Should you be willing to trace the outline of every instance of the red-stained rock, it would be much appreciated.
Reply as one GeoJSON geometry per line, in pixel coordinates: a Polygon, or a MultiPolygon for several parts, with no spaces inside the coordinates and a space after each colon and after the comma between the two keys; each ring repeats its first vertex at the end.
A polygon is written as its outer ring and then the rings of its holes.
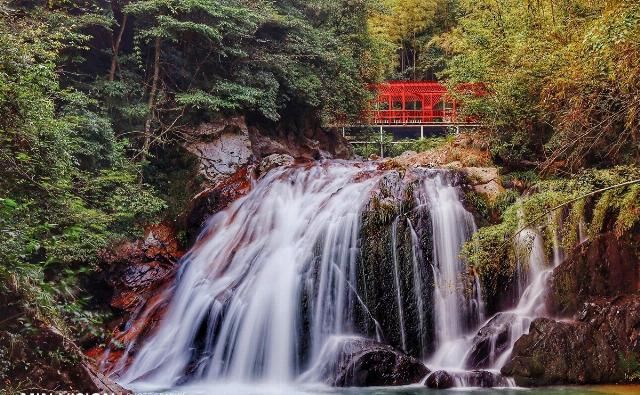
{"type": "Polygon", "coordinates": [[[107,274],[107,280],[115,291],[110,305],[117,309],[132,312],[139,308],[159,287],[167,285],[173,278],[179,260],[183,254],[174,230],[166,224],[158,224],[147,227],[143,240],[122,243],[111,251],[106,251],[102,255],[107,274]]]}
{"type": "Polygon", "coordinates": [[[254,166],[243,166],[230,177],[218,184],[207,188],[196,195],[192,200],[186,219],[187,234],[190,241],[194,241],[201,230],[203,225],[210,216],[224,209],[236,200],[247,194],[250,190],[252,185],[252,181],[255,177],[254,170],[254,166]]]}
{"type": "Polygon", "coordinates": [[[175,230],[165,223],[148,226],[142,239],[130,242],[125,242],[101,254],[107,283],[114,289],[110,304],[117,311],[121,312],[120,317],[110,326],[114,327],[110,345],[106,350],[98,348],[89,349],[86,354],[106,372],[110,372],[113,367],[123,356],[128,359],[132,354],[124,355],[123,351],[136,341],[152,333],[163,314],[173,289],[173,282],[179,261],[184,253],[177,238],[175,230]]]}

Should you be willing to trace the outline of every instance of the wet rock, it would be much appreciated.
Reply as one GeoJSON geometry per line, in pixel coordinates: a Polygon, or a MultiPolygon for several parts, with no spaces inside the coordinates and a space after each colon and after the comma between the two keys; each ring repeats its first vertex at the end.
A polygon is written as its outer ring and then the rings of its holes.
{"type": "Polygon", "coordinates": [[[336,337],[328,341],[319,358],[320,362],[304,375],[307,380],[319,380],[333,386],[342,387],[394,386],[413,384],[419,382],[430,372],[420,361],[405,354],[387,345],[368,339],[352,337],[336,337]]]}
{"type": "Polygon", "coordinates": [[[576,321],[556,321],[546,318],[540,318],[533,321],[528,334],[521,337],[515,344],[511,359],[502,369],[502,373],[514,377],[518,385],[529,386],[564,384],[588,384],[632,382],[637,372],[637,368],[632,361],[636,360],[640,352],[640,294],[636,294],[595,301],[585,304],[576,321]]]}
{"type": "Polygon", "coordinates": [[[640,238],[640,232],[631,232],[621,237],[617,237],[614,232],[598,235],[593,241],[588,241],[578,246],[564,263],[556,269],[551,277],[549,291],[546,299],[548,311],[555,316],[569,317],[577,313],[581,306],[586,302],[595,297],[614,297],[618,295],[636,292],[640,290],[640,238]]]}
{"type": "Polygon", "coordinates": [[[417,190],[417,177],[411,174],[413,170],[403,171],[389,171],[381,179],[363,213],[361,233],[361,250],[368,252],[362,255],[362,261],[359,265],[363,281],[358,281],[358,293],[362,298],[370,313],[363,312],[356,317],[359,331],[374,336],[379,328],[384,335],[385,342],[416,358],[422,358],[433,351],[434,316],[433,307],[433,272],[430,268],[432,253],[432,230],[430,212],[427,206],[416,208],[417,202],[413,192],[417,190]],[[393,244],[394,221],[395,231],[396,256],[398,265],[398,283],[403,291],[400,294],[402,309],[402,318],[398,305],[397,288],[394,274],[395,270],[393,244]],[[417,239],[415,252],[413,248],[412,227],[417,239]],[[414,256],[417,261],[418,271],[414,270],[414,256]],[[399,324],[403,320],[404,336],[399,324]],[[422,289],[416,290],[416,284],[420,284],[422,289]]]}
{"type": "Polygon", "coordinates": [[[122,348],[127,348],[138,336],[142,337],[153,332],[164,313],[178,267],[178,263],[183,254],[174,229],[166,224],[157,224],[146,227],[143,239],[123,243],[110,250],[101,253],[102,263],[106,283],[114,290],[109,304],[115,309],[115,319],[109,324],[114,342],[106,349],[100,345],[88,346],[86,354],[97,364],[102,363],[106,372],[118,362],[118,357],[122,356],[122,348]]]}
{"type": "Polygon", "coordinates": [[[505,377],[500,374],[484,370],[474,370],[465,374],[465,386],[472,387],[488,388],[497,387],[505,387],[509,385],[508,381],[505,377]]]}
{"type": "Polygon", "coordinates": [[[467,368],[475,369],[491,367],[497,358],[503,354],[510,347],[510,333],[512,324],[516,318],[515,314],[506,312],[508,313],[498,313],[479,330],[474,337],[473,341],[473,345],[467,357],[466,364],[467,368]]]}
{"type": "Polygon", "coordinates": [[[446,389],[451,388],[455,386],[455,380],[453,376],[448,372],[443,370],[439,370],[432,373],[428,376],[426,382],[426,386],[433,389],[446,389]]]}
{"type": "Polygon", "coordinates": [[[135,241],[122,243],[114,249],[101,254],[107,274],[107,282],[114,288],[114,293],[111,303],[112,307],[129,312],[133,311],[161,286],[169,282],[173,277],[179,260],[183,254],[174,230],[168,224],[157,224],[146,227],[144,239],[135,241]]]}
{"type": "Polygon", "coordinates": [[[271,154],[263,159],[260,163],[259,170],[259,175],[264,175],[272,169],[277,167],[290,165],[294,163],[294,159],[291,155],[283,154],[271,154]]]}
{"type": "Polygon", "coordinates": [[[214,186],[209,186],[196,195],[192,200],[186,216],[186,227],[189,244],[193,243],[200,232],[207,219],[212,215],[226,208],[233,202],[245,195],[251,190],[252,180],[255,176],[253,166],[246,166],[241,168],[228,178],[214,186]]]}

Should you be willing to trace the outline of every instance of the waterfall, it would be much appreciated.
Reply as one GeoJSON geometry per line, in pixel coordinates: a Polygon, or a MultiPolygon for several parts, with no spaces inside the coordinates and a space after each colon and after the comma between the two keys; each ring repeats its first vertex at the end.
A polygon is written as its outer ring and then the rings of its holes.
{"type": "Polygon", "coordinates": [[[406,337],[406,331],[404,321],[404,317],[401,285],[400,280],[399,266],[397,248],[397,237],[398,217],[396,217],[392,224],[391,236],[392,244],[392,256],[394,268],[394,280],[396,291],[398,314],[398,320],[401,339],[401,345],[403,350],[407,350],[406,337]]]}
{"type": "MultiPolygon", "coordinates": [[[[429,206],[432,220],[433,240],[433,268],[435,283],[434,295],[436,331],[435,335],[437,351],[431,360],[432,364],[436,366],[458,366],[463,359],[465,349],[464,336],[467,330],[465,323],[469,317],[469,302],[465,297],[463,291],[462,278],[465,268],[458,255],[462,246],[476,229],[473,217],[462,205],[457,188],[446,183],[442,174],[438,174],[434,177],[428,178],[423,181],[423,190],[429,206]]],[[[479,300],[472,304],[479,305],[479,300]]]]}
{"type": "Polygon", "coordinates": [[[516,237],[516,248],[520,248],[527,243],[531,243],[528,259],[528,277],[531,281],[522,294],[515,309],[510,312],[514,317],[509,330],[509,344],[507,348],[495,361],[492,367],[498,369],[505,365],[511,355],[515,342],[522,336],[528,333],[530,324],[535,318],[545,315],[545,305],[544,298],[547,288],[548,280],[553,271],[563,260],[563,253],[559,243],[558,226],[553,226],[553,263],[550,267],[546,261],[543,238],[540,233],[527,228],[516,237]]]}
{"type": "Polygon", "coordinates": [[[196,245],[183,260],[175,292],[165,316],[156,333],[145,341],[120,381],[125,384],[150,382],[159,387],[170,387],[180,382],[185,374],[200,380],[262,381],[281,382],[291,381],[300,372],[302,355],[311,360],[321,353],[325,341],[333,335],[353,332],[352,313],[359,301],[354,292],[361,211],[369,193],[380,175],[372,169],[340,162],[327,162],[304,168],[280,169],[271,172],[256,184],[248,195],[211,218],[196,245]]]}
{"type": "Polygon", "coordinates": [[[422,298],[423,292],[423,286],[421,278],[422,276],[422,267],[423,263],[420,258],[422,254],[421,253],[418,236],[410,220],[407,218],[407,223],[410,231],[411,241],[411,252],[414,275],[413,293],[418,309],[419,335],[419,340],[420,348],[422,351],[421,358],[424,354],[425,346],[426,345],[425,332],[425,324],[426,320],[424,314],[424,302],[422,298]]]}
{"type": "MultiPolygon", "coordinates": [[[[126,365],[124,356],[117,365],[118,381],[128,387],[141,390],[170,388],[187,383],[284,383],[315,379],[314,366],[331,366],[329,359],[340,349],[339,341],[355,337],[373,337],[385,341],[384,331],[399,331],[398,339],[388,339],[392,344],[423,358],[435,349],[430,361],[431,366],[462,369],[473,338],[472,330],[484,319],[484,305],[479,279],[475,273],[469,273],[458,255],[462,246],[476,229],[473,217],[463,206],[460,189],[452,180],[454,173],[441,170],[409,169],[401,177],[396,170],[378,170],[377,165],[336,161],[325,162],[275,169],[253,184],[251,191],[228,208],[210,218],[195,245],[183,259],[173,288],[164,292],[157,302],[168,304],[162,320],[149,337],[128,345],[125,355],[133,354],[132,362],[126,365]],[[376,193],[394,207],[394,217],[377,217],[385,238],[389,237],[382,260],[392,265],[365,275],[359,263],[368,252],[360,249],[364,211],[376,193]],[[403,208],[408,190],[415,201],[407,212],[403,208]],[[398,320],[388,318],[385,309],[396,309],[398,320]],[[380,286],[370,290],[368,281],[380,286]]],[[[541,269],[529,263],[529,277],[534,278],[541,269]]],[[[537,287],[530,292],[534,299],[537,287]]]]}
{"type": "Polygon", "coordinates": [[[536,230],[527,227],[516,236],[513,247],[517,254],[516,283],[519,298],[516,307],[510,310],[497,313],[482,325],[475,336],[467,339],[467,350],[464,359],[464,367],[477,368],[487,368],[498,370],[504,366],[510,357],[516,341],[522,336],[528,333],[530,324],[534,319],[545,315],[545,305],[544,301],[548,280],[553,271],[563,260],[563,256],[558,229],[562,225],[554,223],[550,220],[549,225],[553,226],[553,265],[548,265],[546,257],[543,236],[536,230]]]}

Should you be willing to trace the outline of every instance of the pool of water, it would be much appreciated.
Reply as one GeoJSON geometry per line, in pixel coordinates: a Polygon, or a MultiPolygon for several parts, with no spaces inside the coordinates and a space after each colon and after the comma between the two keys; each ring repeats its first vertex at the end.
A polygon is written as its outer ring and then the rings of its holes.
{"type": "MultiPolygon", "coordinates": [[[[537,388],[493,388],[489,389],[473,388],[455,388],[447,390],[434,390],[421,386],[417,386],[374,388],[334,388],[322,386],[287,386],[260,384],[247,385],[239,384],[202,384],[175,388],[164,392],[167,395],[299,395],[437,395],[533,395],[640,395],[640,385],[576,386],[549,387],[537,388]]],[[[139,393],[150,389],[136,388],[139,393]]]]}

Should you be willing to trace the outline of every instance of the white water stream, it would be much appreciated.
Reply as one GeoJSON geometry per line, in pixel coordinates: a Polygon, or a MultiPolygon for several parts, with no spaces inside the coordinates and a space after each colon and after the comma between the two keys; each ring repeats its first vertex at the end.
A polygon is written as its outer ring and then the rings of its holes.
{"type": "Polygon", "coordinates": [[[356,280],[355,264],[358,251],[359,225],[362,207],[379,176],[372,171],[349,164],[334,163],[302,168],[272,171],[245,197],[211,219],[197,244],[183,261],[177,288],[165,317],[157,332],[144,343],[120,381],[130,385],[136,382],[149,382],[158,387],[170,387],[179,381],[186,370],[203,380],[212,380],[289,382],[300,372],[301,367],[297,357],[303,336],[301,306],[306,303],[310,320],[306,335],[310,345],[311,358],[320,353],[326,339],[333,335],[352,332],[352,310],[356,300],[352,287],[356,280]],[[197,356],[194,342],[203,323],[208,329],[202,354],[197,356]],[[199,359],[195,367],[187,366],[195,357],[199,359]]]}
{"type": "MultiPolygon", "coordinates": [[[[317,363],[327,351],[327,342],[340,336],[360,335],[354,327],[354,313],[358,308],[375,326],[380,338],[379,325],[357,292],[360,228],[363,209],[384,173],[369,165],[346,162],[321,162],[309,166],[275,169],[255,184],[249,194],[211,218],[196,244],[184,259],[168,309],[156,332],[139,345],[132,362],[127,368],[121,362],[118,381],[130,388],[146,390],[173,387],[183,382],[288,383],[295,381],[310,364],[317,363]]],[[[424,350],[429,335],[433,335],[436,350],[426,364],[432,369],[463,370],[479,323],[485,320],[481,287],[477,277],[473,279],[473,296],[464,296],[462,279],[466,269],[458,256],[461,247],[476,229],[473,217],[462,205],[460,189],[451,185],[444,171],[420,171],[416,193],[417,207],[427,207],[431,220],[432,246],[431,267],[426,267],[417,232],[406,217],[411,243],[413,290],[402,289],[398,251],[398,226],[401,217],[395,218],[391,227],[394,288],[402,347],[406,350],[408,338],[404,320],[403,297],[407,291],[415,298],[419,325],[419,343],[424,350]],[[433,318],[424,316],[423,284],[419,273],[433,271],[433,318]],[[435,334],[425,333],[426,321],[431,318],[435,321],[435,334]]],[[[511,313],[517,318],[511,323],[509,350],[490,357],[495,369],[499,369],[509,356],[515,340],[528,331],[529,322],[539,315],[547,277],[551,269],[546,267],[541,238],[534,232],[526,231],[519,238],[534,237],[525,275],[522,276],[522,295],[516,308],[511,313]]]]}

